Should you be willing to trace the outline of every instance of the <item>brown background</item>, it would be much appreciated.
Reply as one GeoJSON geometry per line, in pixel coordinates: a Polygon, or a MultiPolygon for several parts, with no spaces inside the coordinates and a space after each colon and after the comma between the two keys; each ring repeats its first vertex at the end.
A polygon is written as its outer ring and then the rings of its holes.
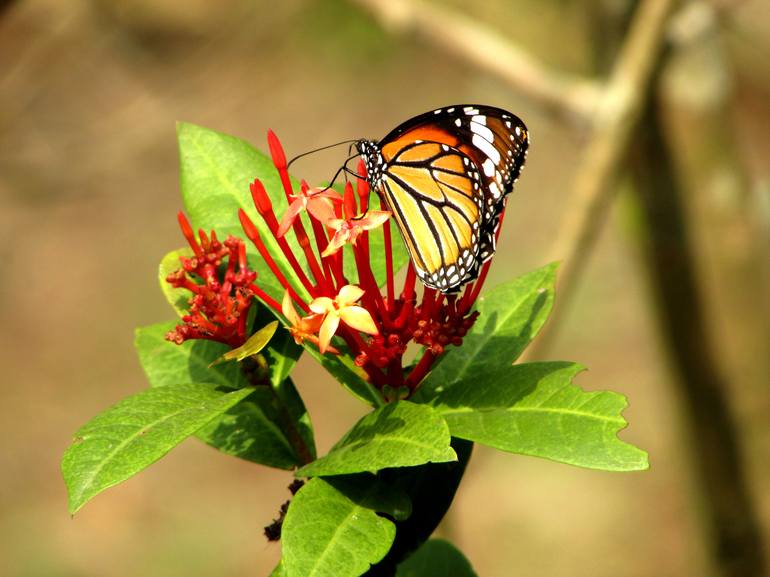
{"type": "MultiPolygon", "coordinates": [[[[490,285],[544,264],[564,207],[584,137],[485,74],[423,42],[382,31],[368,15],[340,0],[269,2],[185,0],[24,0],[8,3],[0,13],[0,359],[4,376],[0,390],[0,573],[4,577],[265,576],[279,557],[279,546],[266,543],[260,532],[287,497],[288,475],[223,456],[191,439],[138,476],[96,498],[71,520],[58,462],[74,431],[96,413],[146,385],[132,347],[134,327],[173,318],[157,287],[156,269],[160,256],[183,243],[174,219],[180,204],[174,122],[182,119],[236,135],[264,149],[266,129],[275,129],[290,155],[348,137],[380,137],[403,119],[435,107],[464,101],[502,105],[525,119],[534,138],[527,168],[511,201],[490,285]]],[[[609,577],[710,575],[698,489],[688,448],[694,442],[680,416],[680,402],[655,320],[640,256],[636,210],[626,191],[622,191],[548,357],[582,362],[591,369],[577,379],[585,389],[612,389],[628,395],[630,427],[620,435],[650,452],[651,471],[628,474],[595,472],[479,448],[442,533],[457,542],[482,577],[519,575],[609,577]]],[[[765,227],[770,223],[770,65],[770,18],[765,0],[753,0],[734,6],[725,38],[733,95],[729,131],[736,135],[765,227]]],[[[583,1],[489,0],[455,5],[561,69],[587,73],[589,45],[583,1]]],[[[767,380],[741,380],[740,366],[764,360],[729,357],[730,394],[738,417],[751,484],[770,544],[770,431],[767,380]]],[[[313,415],[322,452],[365,410],[309,360],[303,359],[296,379],[313,415]]],[[[342,158],[334,151],[310,157],[298,166],[298,174],[318,183],[332,174],[342,158]]],[[[718,295],[709,292],[710,319],[722,339],[731,332],[718,295]]]]}

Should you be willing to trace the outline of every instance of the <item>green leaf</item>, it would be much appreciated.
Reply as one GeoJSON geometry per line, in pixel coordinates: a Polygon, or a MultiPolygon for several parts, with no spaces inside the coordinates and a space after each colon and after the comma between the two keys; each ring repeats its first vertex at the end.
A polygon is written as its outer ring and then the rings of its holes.
{"type": "Polygon", "coordinates": [[[189,307],[189,300],[191,293],[185,289],[172,287],[166,280],[167,276],[183,267],[179,259],[180,256],[189,257],[193,255],[191,248],[182,248],[171,252],[164,256],[160,263],[158,271],[158,277],[161,290],[169,303],[175,311],[180,317],[188,313],[189,307]]]}
{"type": "MultiPolygon", "coordinates": [[[[200,439],[221,451],[259,464],[286,469],[302,464],[303,460],[294,450],[287,436],[292,429],[296,430],[307,447],[311,457],[315,455],[312,427],[306,410],[292,382],[286,376],[295,362],[298,349],[291,341],[291,347],[284,342],[290,336],[278,333],[263,352],[269,364],[270,386],[259,387],[255,394],[229,410],[196,434],[200,439]],[[278,400],[282,401],[288,416],[283,411],[278,400]]],[[[250,385],[238,363],[228,363],[210,367],[211,362],[230,349],[225,345],[207,340],[187,341],[180,346],[166,341],[163,336],[174,325],[170,322],[137,329],[135,344],[142,365],[152,387],[167,386],[185,382],[211,382],[233,388],[242,388],[250,385]]]]}
{"type": "MultiPolygon", "coordinates": [[[[252,395],[203,427],[195,433],[199,439],[226,454],[267,466],[288,470],[305,463],[305,455],[298,454],[289,439],[290,435],[299,435],[307,446],[309,459],[315,457],[315,450],[312,443],[312,433],[309,441],[302,433],[309,429],[303,421],[298,423],[294,415],[285,413],[274,391],[267,386],[256,387],[252,395]]],[[[295,391],[292,381],[287,378],[286,386],[295,391]]]]}
{"type": "Polygon", "coordinates": [[[441,463],[430,463],[415,467],[387,469],[378,473],[378,477],[391,486],[399,488],[407,495],[412,505],[412,513],[408,519],[395,521],[397,532],[395,541],[387,555],[379,564],[383,568],[396,566],[428,540],[448,511],[461,482],[467,465],[471,457],[474,443],[453,436],[451,445],[458,457],[458,461],[441,463]]]}
{"type": "Polygon", "coordinates": [[[286,573],[283,567],[283,563],[279,562],[278,564],[271,573],[269,577],[286,577],[286,573]]]}
{"type": "Polygon", "coordinates": [[[388,551],[395,536],[394,523],[376,513],[383,513],[397,519],[408,517],[410,511],[409,502],[404,495],[380,483],[371,475],[356,476],[327,479],[316,478],[309,481],[292,499],[282,527],[282,566],[287,577],[358,577],[368,570],[370,565],[382,559],[388,551]]]}
{"type": "MultiPolygon", "coordinates": [[[[229,234],[245,239],[238,217],[238,209],[242,208],[249,216],[259,230],[262,240],[277,265],[300,295],[307,297],[307,292],[296,277],[277,242],[262,218],[257,213],[250,194],[250,185],[256,177],[261,180],[272,201],[274,211],[279,220],[287,205],[286,197],[278,173],[270,159],[241,139],[188,123],[179,123],[177,129],[180,157],[180,185],[186,210],[195,228],[214,229],[222,239],[229,234]]],[[[251,243],[247,241],[247,250],[251,256],[249,262],[258,274],[259,286],[280,302],[284,289],[251,243]]],[[[295,255],[301,255],[302,251],[293,235],[287,235],[286,238],[295,255]]]]}
{"type": "Polygon", "coordinates": [[[457,461],[457,456],[450,446],[451,439],[447,425],[439,415],[429,406],[400,401],[382,407],[362,418],[332,449],[327,455],[299,469],[295,474],[301,477],[326,476],[365,472],[375,472],[383,468],[415,466],[430,462],[457,461]]]}
{"type": "Polygon", "coordinates": [[[180,345],[165,340],[165,334],[175,326],[174,322],[157,324],[137,329],[135,333],[135,345],[141,362],[151,386],[156,387],[188,382],[210,382],[233,388],[242,388],[250,385],[238,364],[226,364],[210,367],[211,362],[229,350],[227,345],[203,339],[189,340],[180,345]]]}
{"type": "Polygon", "coordinates": [[[423,381],[414,400],[426,401],[448,386],[450,382],[460,382],[466,378],[480,382],[475,376],[478,370],[491,366],[511,365],[531,341],[547,319],[553,304],[555,277],[557,263],[552,263],[495,288],[479,299],[475,308],[481,313],[470,332],[464,337],[462,347],[452,348],[447,356],[423,381]]]}
{"type": "Polygon", "coordinates": [[[582,467],[615,471],[645,470],[648,466],[646,452],[618,439],[617,433],[628,424],[620,414],[627,405],[625,397],[614,392],[586,392],[571,383],[572,378],[583,369],[578,364],[563,362],[546,362],[509,366],[479,367],[473,378],[460,377],[451,383],[430,402],[446,420],[452,435],[510,452],[541,457],[582,467]]]}
{"type": "Polygon", "coordinates": [[[62,470],[69,496],[69,510],[73,515],[91,498],[105,489],[123,481],[155,462],[190,435],[210,421],[251,394],[254,389],[244,389],[226,392],[219,390],[216,384],[193,383],[150,389],[125,399],[110,409],[98,415],[76,432],[73,443],[65,452],[62,462],[62,470]]]}
{"type": "Polygon", "coordinates": [[[437,539],[433,539],[426,542],[405,561],[398,566],[396,577],[477,577],[469,561],[460,551],[447,541],[437,539]]]}
{"type": "Polygon", "coordinates": [[[247,358],[257,354],[267,345],[275,333],[278,327],[278,321],[272,321],[255,332],[242,346],[230,350],[222,355],[211,363],[210,366],[214,366],[223,362],[234,360],[240,362],[247,358]]]}
{"type": "MultiPolygon", "coordinates": [[[[260,352],[264,356],[270,370],[270,381],[274,388],[278,388],[284,382],[291,372],[296,364],[303,350],[300,346],[296,345],[289,332],[284,327],[280,327],[266,348],[260,352]]],[[[266,307],[262,307],[260,314],[257,319],[258,324],[261,323],[263,318],[275,318],[266,307]]]]}

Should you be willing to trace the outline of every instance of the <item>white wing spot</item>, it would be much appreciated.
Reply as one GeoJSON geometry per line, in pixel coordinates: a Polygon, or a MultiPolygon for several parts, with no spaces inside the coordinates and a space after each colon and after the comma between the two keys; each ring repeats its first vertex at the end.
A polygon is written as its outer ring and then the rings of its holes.
{"type": "Polygon", "coordinates": [[[483,165],[484,171],[487,176],[491,176],[494,170],[495,165],[500,162],[500,155],[498,150],[493,146],[491,142],[487,140],[478,134],[474,134],[472,138],[472,144],[482,151],[488,158],[483,165]],[[487,169],[487,162],[491,163],[491,169],[487,169]]]}
{"type": "MultiPolygon", "coordinates": [[[[491,130],[486,126],[477,122],[473,121],[470,124],[471,131],[476,134],[483,137],[485,139],[490,143],[494,143],[494,136],[491,130]]],[[[478,118],[477,116],[473,118],[478,118]]]]}
{"type": "MultiPolygon", "coordinates": [[[[495,164],[491,158],[487,158],[482,166],[484,173],[487,177],[491,177],[495,171],[495,164]]],[[[485,142],[489,147],[489,143],[486,143],[486,141],[482,141],[485,142]]],[[[474,144],[476,144],[474,136],[474,144]]]]}

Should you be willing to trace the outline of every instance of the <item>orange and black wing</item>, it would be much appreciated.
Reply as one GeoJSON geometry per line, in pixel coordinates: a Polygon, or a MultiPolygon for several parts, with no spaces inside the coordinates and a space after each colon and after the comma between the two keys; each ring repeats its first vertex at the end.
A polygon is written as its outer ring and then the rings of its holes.
{"type": "Polygon", "coordinates": [[[529,143],[529,136],[526,126],[517,116],[505,110],[489,106],[464,104],[441,108],[415,117],[400,125],[379,142],[384,159],[392,158],[396,152],[418,140],[431,141],[445,144],[462,152],[471,160],[480,176],[480,187],[484,196],[478,259],[482,262],[488,260],[494,253],[495,234],[504,205],[506,195],[510,193],[524,163],[529,143]]]}
{"type": "Polygon", "coordinates": [[[407,144],[398,150],[383,151],[384,162],[379,191],[392,211],[405,242],[418,275],[425,285],[448,293],[478,275],[483,201],[479,172],[470,158],[458,149],[440,142],[418,140],[407,144]]]}
{"type": "Polygon", "coordinates": [[[518,117],[502,109],[480,105],[456,105],[435,110],[415,117],[400,125],[379,142],[359,140],[357,147],[366,164],[370,185],[380,193],[393,212],[417,272],[425,285],[446,292],[452,292],[477,277],[480,265],[494,255],[496,233],[505,200],[522,168],[529,142],[528,130],[518,117]]]}

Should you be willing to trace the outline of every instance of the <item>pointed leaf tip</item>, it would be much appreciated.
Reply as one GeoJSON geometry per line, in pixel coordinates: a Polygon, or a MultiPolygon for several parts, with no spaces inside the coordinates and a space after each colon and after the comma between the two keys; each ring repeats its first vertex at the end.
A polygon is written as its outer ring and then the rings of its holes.
{"type": "Polygon", "coordinates": [[[212,362],[208,367],[211,367],[230,360],[236,360],[240,362],[250,356],[258,354],[269,342],[275,333],[279,324],[277,320],[269,323],[257,331],[241,346],[227,352],[212,362]]]}

